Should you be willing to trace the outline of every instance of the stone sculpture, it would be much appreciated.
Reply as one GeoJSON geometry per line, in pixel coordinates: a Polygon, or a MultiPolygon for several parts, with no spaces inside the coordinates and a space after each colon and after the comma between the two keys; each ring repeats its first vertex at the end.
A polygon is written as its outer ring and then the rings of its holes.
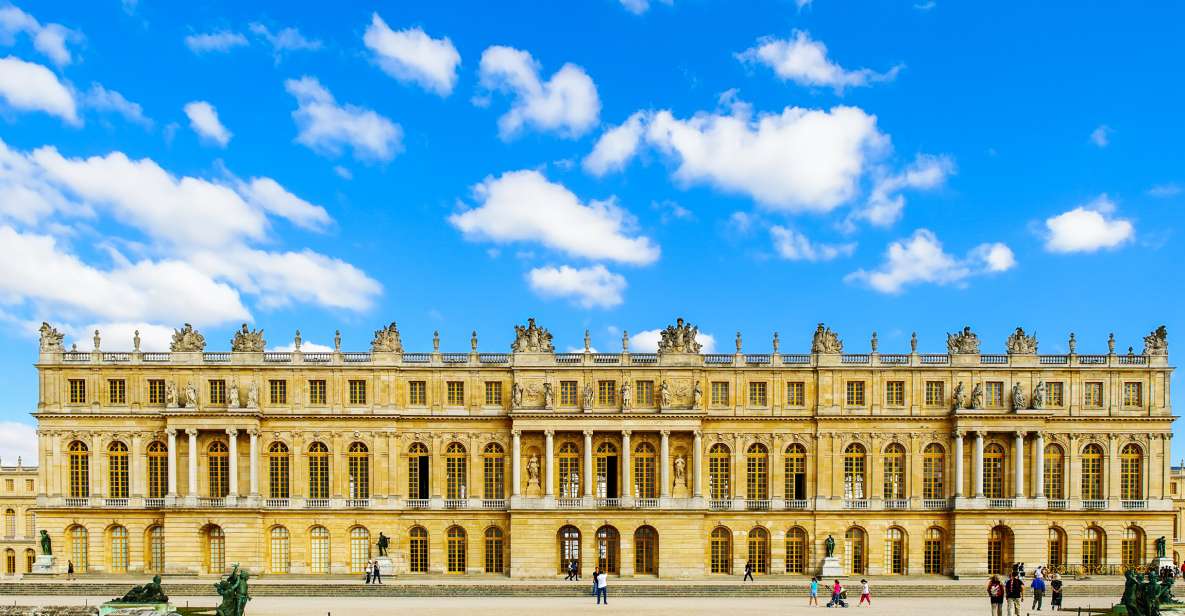
{"type": "Polygon", "coordinates": [[[778,332],[774,332],[772,342],[772,350],[775,355],[779,353],[780,341],[778,332]]]}
{"type": "Polygon", "coordinates": [[[528,486],[538,486],[540,481],[540,465],[539,458],[537,454],[532,453],[527,464],[528,486]]]}
{"type": "Polygon", "coordinates": [[[1013,410],[1018,410],[1025,409],[1025,398],[1020,382],[1014,382],[1011,393],[1011,401],[1013,410]]]}
{"type": "Polygon", "coordinates": [[[1162,535],[1155,540],[1154,544],[1157,558],[1165,558],[1166,556],[1167,544],[1165,536],[1162,535]]]}
{"type": "Polygon", "coordinates": [[[130,603],[139,604],[168,603],[169,599],[162,589],[160,575],[155,575],[150,583],[139,586],[135,586],[121,597],[112,600],[111,603],[130,603]]]}
{"type": "Polygon", "coordinates": [[[593,408],[593,399],[594,393],[590,384],[586,384],[584,389],[583,396],[583,409],[586,410],[593,408]]]}
{"type": "Polygon", "coordinates": [[[1032,355],[1037,353],[1038,342],[1036,333],[1027,336],[1023,328],[1017,327],[1015,331],[1006,340],[1006,349],[1009,354],[1028,355],[1032,355]]]}
{"type": "Polygon", "coordinates": [[[178,404],[177,392],[176,387],[172,381],[166,381],[165,386],[165,400],[167,408],[177,408],[178,404]]]}
{"type": "Polygon", "coordinates": [[[233,409],[237,409],[241,407],[241,401],[239,389],[237,381],[232,380],[229,386],[228,398],[227,400],[228,408],[233,409]]]}
{"type": "Polygon", "coordinates": [[[525,353],[549,353],[554,352],[554,346],[552,340],[552,334],[545,328],[538,327],[534,318],[529,318],[526,326],[516,325],[515,329],[516,337],[511,347],[512,352],[525,353]]]}
{"type": "Polygon", "coordinates": [[[247,324],[243,323],[240,330],[236,331],[231,342],[231,348],[232,352],[253,352],[258,353],[264,351],[266,345],[263,336],[263,330],[250,330],[247,324]]]}
{"type": "Polygon", "coordinates": [[[1115,351],[1116,342],[1115,341],[1114,334],[1110,332],[1107,343],[1108,349],[1108,353],[1114,355],[1115,351]]]}
{"type": "Polygon", "coordinates": [[[686,461],[684,456],[676,456],[674,463],[674,486],[686,486],[686,461]]]}
{"type": "Polygon", "coordinates": [[[511,390],[513,407],[517,408],[521,408],[523,400],[523,394],[524,394],[522,385],[517,381],[512,384],[511,390]]]}
{"type": "Polygon", "coordinates": [[[969,408],[974,409],[981,409],[983,406],[983,388],[982,383],[976,383],[972,390],[970,398],[970,404],[969,408]]]}
{"type": "Polygon", "coordinates": [[[626,354],[629,350],[629,335],[627,330],[623,330],[622,341],[622,352],[626,354]]]}
{"type": "MultiPolygon", "coordinates": [[[[371,347],[371,352],[379,352],[402,353],[403,347],[399,331],[396,322],[392,321],[387,327],[376,330],[373,337],[371,347]]],[[[335,335],[335,349],[340,350],[340,335],[335,335]]]]}
{"type": "Polygon", "coordinates": [[[553,393],[552,386],[550,382],[545,382],[543,385],[543,390],[544,408],[549,409],[553,408],[553,393]]]}
{"type": "Polygon", "coordinates": [[[390,541],[388,537],[382,532],[380,532],[379,537],[376,543],[376,546],[378,550],[378,556],[382,557],[386,557],[390,541]]]}
{"type": "Polygon", "coordinates": [[[632,406],[632,389],[628,381],[627,381],[622,384],[620,393],[621,397],[622,410],[629,410],[632,406]]]}
{"type": "MultiPolygon", "coordinates": [[[[303,343],[301,333],[298,328],[295,332],[293,344],[294,351],[299,352],[301,351],[302,341],[303,343]]],[[[262,329],[259,333],[262,334],[262,329]]]]}
{"type": "Polygon", "coordinates": [[[245,605],[251,598],[248,593],[247,583],[249,576],[248,572],[239,570],[239,565],[235,563],[230,574],[226,579],[215,583],[215,587],[222,600],[215,612],[216,616],[242,616],[245,611],[245,605]]]}
{"type": "Polygon", "coordinates": [[[697,340],[698,328],[689,323],[685,323],[683,318],[677,318],[675,325],[668,325],[666,329],[661,331],[658,347],[658,353],[700,353],[702,346],[697,340]]]}
{"type": "Polygon", "coordinates": [[[40,351],[45,352],[63,351],[64,334],[44,321],[39,329],[40,335],[40,351]]]}
{"type": "Polygon", "coordinates": [[[438,353],[440,349],[440,336],[438,330],[434,330],[433,335],[433,339],[432,343],[433,345],[433,352],[438,353]]]}
{"type": "Polygon", "coordinates": [[[340,330],[335,330],[334,341],[334,352],[341,352],[341,337],[340,330]]]}
{"type": "Polygon", "coordinates": [[[476,354],[478,347],[478,340],[476,330],[472,330],[471,335],[470,343],[471,347],[471,352],[476,354]]]}
{"type": "Polygon", "coordinates": [[[175,329],[171,339],[170,348],[170,352],[200,352],[204,351],[205,345],[205,340],[201,333],[194,329],[191,324],[185,323],[181,329],[175,329]]]}
{"type": "Polygon", "coordinates": [[[823,323],[818,323],[812,339],[812,353],[819,354],[841,354],[843,351],[843,344],[837,333],[833,331],[829,328],[825,328],[823,323]]]}
{"type": "Polygon", "coordinates": [[[912,332],[910,342],[911,353],[917,353],[918,340],[916,332],[912,332]]]}
{"type": "Polygon", "coordinates": [[[42,554],[47,556],[52,555],[52,542],[47,530],[43,529],[40,532],[40,545],[42,554]]]}
{"type": "Polygon", "coordinates": [[[740,331],[736,331],[736,353],[741,355],[742,351],[742,335],[740,331]]]}
{"type": "Polygon", "coordinates": [[[95,328],[93,336],[93,348],[96,352],[100,350],[101,342],[100,331],[95,328]]]}
{"type": "Polygon", "coordinates": [[[979,354],[980,350],[980,343],[977,335],[972,332],[970,326],[965,326],[961,332],[951,333],[947,333],[947,346],[949,354],[979,354]]]}
{"type": "Polygon", "coordinates": [[[1032,409],[1043,409],[1045,404],[1046,389],[1046,385],[1044,381],[1039,381],[1034,388],[1030,405],[1032,409]]]}
{"type": "Polygon", "coordinates": [[[258,408],[259,403],[258,400],[258,388],[254,381],[250,381],[248,387],[247,408],[251,409],[258,408]]]}
{"type": "Polygon", "coordinates": [[[197,392],[195,384],[191,381],[187,383],[185,391],[185,408],[197,408],[197,392]]]}
{"type": "Polygon", "coordinates": [[[824,540],[825,556],[826,558],[830,558],[834,556],[835,545],[835,541],[833,537],[829,534],[825,541],[824,540]]]}
{"type": "Polygon", "coordinates": [[[1076,354],[1076,340],[1075,333],[1071,332],[1069,336],[1068,343],[1069,352],[1071,355],[1076,354]]]}
{"type": "Polygon", "coordinates": [[[663,380],[660,386],[660,391],[659,395],[660,399],[660,408],[670,408],[672,401],[672,396],[668,382],[663,380]]]}
{"type": "Polygon", "coordinates": [[[1144,338],[1144,355],[1167,355],[1168,346],[1167,339],[1167,329],[1163,324],[1144,338]]]}
{"type": "Polygon", "coordinates": [[[583,340],[584,346],[584,352],[586,353],[590,352],[591,348],[591,344],[590,333],[587,328],[584,332],[584,336],[583,340]]]}
{"type": "Polygon", "coordinates": [[[703,393],[703,391],[701,383],[697,381],[695,384],[693,391],[693,399],[692,408],[699,408],[701,404],[703,393]]]}
{"type": "Polygon", "coordinates": [[[966,405],[964,389],[964,385],[961,380],[956,386],[952,395],[953,405],[954,410],[957,410],[961,408],[966,408],[966,405]]]}
{"type": "Polygon", "coordinates": [[[140,352],[141,343],[141,339],[139,329],[134,330],[133,343],[133,352],[140,352]]]}

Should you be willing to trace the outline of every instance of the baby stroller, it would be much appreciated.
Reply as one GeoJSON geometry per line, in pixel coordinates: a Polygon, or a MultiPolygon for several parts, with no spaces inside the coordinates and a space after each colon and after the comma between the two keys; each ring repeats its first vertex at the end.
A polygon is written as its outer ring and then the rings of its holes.
{"type": "Polygon", "coordinates": [[[833,595],[832,598],[826,606],[827,608],[836,607],[840,607],[845,608],[849,607],[846,601],[847,591],[846,589],[842,589],[838,595],[833,595]]]}

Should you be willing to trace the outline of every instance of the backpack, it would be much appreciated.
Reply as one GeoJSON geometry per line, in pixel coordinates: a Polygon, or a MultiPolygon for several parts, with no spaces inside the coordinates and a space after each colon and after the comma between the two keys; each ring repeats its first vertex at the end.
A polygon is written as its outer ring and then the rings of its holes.
{"type": "Polygon", "coordinates": [[[989,590],[989,594],[994,598],[999,598],[1003,597],[1004,592],[1004,588],[1003,584],[996,584],[990,586],[989,590]]]}

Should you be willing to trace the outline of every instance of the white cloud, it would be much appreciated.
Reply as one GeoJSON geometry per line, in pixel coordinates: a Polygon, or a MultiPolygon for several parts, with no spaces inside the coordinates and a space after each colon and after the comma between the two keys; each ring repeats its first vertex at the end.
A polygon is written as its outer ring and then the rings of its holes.
{"type": "Polygon", "coordinates": [[[636,155],[644,130],[644,123],[648,118],[648,112],[636,112],[620,125],[605,131],[596,142],[592,152],[583,159],[583,168],[589,173],[599,177],[611,171],[619,171],[636,155]]]}
{"type": "Polygon", "coordinates": [[[82,39],[80,34],[57,23],[42,25],[31,15],[12,5],[0,7],[0,44],[11,45],[15,42],[16,35],[23,33],[31,37],[35,49],[52,60],[57,66],[64,66],[72,62],[72,56],[67,46],[68,42],[76,42],[82,39]]]}
{"type": "Polygon", "coordinates": [[[143,126],[150,129],[153,124],[152,120],[146,117],[141,106],[126,99],[120,92],[108,89],[97,83],[92,83],[90,90],[85,94],[84,103],[86,107],[100,111],[117,113],[129,121],[143,126]]]}
{"type": "MultiPolygon", "coordinates": [[[[653,329],[640,331],[630,334],[630,352],[657,352],[658,345],[662,329],[653,329]]],[[[708,354],[715,352],[715,337],[702,331],[697,334],[696,340],[702,345],[701,353],[708,354]]]]}
{"type": "Polygon", "coordinates": [[[191,129],[205,140],[215,143],[224,149],[233,135],[221,122],[216,110],[211,104],[205,101],[191,101],[184,106],[184,111],[190,121],[191,129]]]}
{"type": "Polygon", "coordinates": [[[319,40],[305,38],[296,28],[286,27],[274,33],[264,24],[255,22],[248,25],[251,32],[263,38],[273,49],[275,62],[279,63],[285,53],[292,51],[317,51],[323,46],[319,40]]]}
{"type": "Polygon", "coordinates": [[[568,298],[583,308],[610,308],[620,305],[623,301],[622,294],[627,285],[625,278],[598,264],[590,267],[576,268],[566,265],[558,267],[541,267],[530,270],[527,274],[527,281],[532,290],[542,297],[553,298],[559,297],[568,298]]]}
{"type": "Polygon", "coordinates": [[[801,9],[811,4],[812,4],[812,0],[795,0],[798,9],[802,10],[801,9]]]}
{"type": "Polygon", "coordinates": [[[288,191],[275,180],[265,177],[258,177],[240,184],[239,190],[247,201],[267,212],[284,218],[303,228],[316,231],[324,230],[332,221],[326,209],[302,199],[288,191]]]}
{"type": "Polygon", "coordinates": [[[1099,148],[1103,148],[1109,145],[1110,136],[1113,132],[1113,129],[1106,125],[1100,125],[1093,130],[1090,135],[1090,141],[1099,148]]]}
{"type": "Polygon", "coordinates": [[[16,464],[19,458],[22,464],[27,467],[36,467],[38,463],[38,454],[37,449],[39,441],[34,427],[28,424],[12,421],[0,421],[0,462],[5,466],[11,466],[16,464]]]}
{"type": "Polygon", "coordinates": [[[344,261],[311,251],[267,252],[239,246],[217,251],[205,251],[193,254],[189,259],[201,270],[220,279],[228,280],[245,293],[256,295],[261,306],[268,308],[282,307],[297,303],[308,303],[333,308],[366,310],[372,307],[374,298],[381,292],[381,285],[354,266],[344,261]]]}
{"type": "Polygon", "coordinates": [[[41,111],[58,117],[73,125],[82,123],[77,115],[76,103],[72,92],[60,82],[54,73],[42,65],[28,62],[11,56],[0,59],[0,96],[10,108],[23,111],[41,111]]]}
{"type": "MultiPolygon", "coordinates": [[[[333,347],[308,341],[302,340],[301,351],[306,353],[323,352],[333,352],[333,347]]],[[[284,345],[269,347],[267,350],[271,352],[291,352],[295,350],[295,342],[290,342],[284,345]]]]}
{"type": "Polygon", "coordinates": [[[917,10],[925,12],[930,10],[936,7],[936,3],[935,0],[925,0],[917,3],[912,6],[917,10]]]}
{"type": "Polygon", "coordinates": [[[506,173],[497,178],[489,177],[474,187],[474,195],[481,205],[449,217],[449,222],[459,229],[467,239],[500,242],[535,242],[572,256],[593,259],[604,259],[639,265],[651,264],[658,259],[661,250],[646,236],[628,236],[634,224],[632,217],[611,199],[584,203],[562,184],[549,182],[539,171],[521,170],[506,173]]]}
{"type": "Polygon", "coordinates": [[[352,172],[347,168],[340,165],[336,165],[333,169],[336,175],[345,180],[352,180],[353,176],[352,172]]]}
{"type": "Polygon", "coordinates": [[[743,62],[768,65],[782,80],[789,80],[801,85],[829,87],[840,93],[846,88],[867,86],[877,82],[892,81],[903,67],[899,64],[883,74],[869,69],[847,70],[829,59],[826,46],[822,42],[813,40],[807,31],[795,30],[793,39],[780,39],[768,37],[759,40],[758,45],[738,54],[737,58],[743,62]]]}
{"type": "Polygon", "coordinates": [[[776,252],[784,259],[798,261],[825,261],[834,259],[838,257],[851,255],[856,247],[856,243],[829,244],[813,242],[802,233],[779,225],[775,225],[770,228],[770,232],[776,252]]]}
{"type": "Polygon", "coordinates": [[[185,37],[185,44],[193,53],[220,52],[227,52],[234,48],[249,45],[248,41],[244,35],[238,32],[226,30],[220,30],[214,32],[189,35],[185,37]]]}
{"type": "Polygon", "coordinates": [[[1185,192],[1185,188],[1177,183],[1172,182],[1168,183],[1156,185],[1146,191],[1149,196],[1160,198],[1167,198],[1176,196],[1185,192]]]}
{"type": "Polygon", "coordinates": [[[319,153],[337,156],[341,154],[343,146],[350,146],[356,159],[389,160],[402,151],[402,127],[372,110],[348,104],[338,105],[331,94],[316,78],[305,76],[298,80],[292,79],[285,82],[286,90],[297,99],[298,107],[292,114],[299,130],[296,140],[319,153]]]}
{"type": "MultiPolygon", "coordinates": [[[[648,11],[651,5],[649,0],[619,0],[620,4],[628,11],[637,15],[643,14],[648,11]]],[[[673,0],[659,0],[662,4],[673,5],[673,0]]]]}
{"type": "Polygon", "coordinates": [[[433,39],[418,27],[394,31],[374,12],[371,23],[364,35],[364,43],[373,53],[373,60],[387,73],[398,80],[416,83],[442,96],[451,94],[457,80],[457,70],[461,57],[449,38],[433,39]]]}
{"type": "Polygon", "coordinates": [[[876,226],[887,227],[900,219],[905,203],[904,197],[899,193],[906,189],[927,190],[936,188],[944,184],[947,178],[955,172],[954,161],[948,157],[919,154],[913,163],[900,173],[892,174],[882,173],[875,181],[863,209],[855,210],[846,222],[846,226],[851,227],[856,219],[863,219],[876,226]]]}
{"type": "Polygon", "coordinates": [[[967,279],[973,276],[1005,271],[1015,266],[1015,259],[1011,250],[1003,243],[986,243],[978,245],[969,252],[966,258],[960,259],[945,252],[936,235],[927,229],[918,229],[908,238],[893,242],[889,245],[884,263],[877,269],[870,272],[862,269],[851,273],[845,277],[845,281],[863,283],[880,292],[893,294],[901,292],[906,286],[925,283],[941,285],[955,284],[961,286],[966,284],[967,279]]]}
{"type": "Polygon", "coordinates": [[[1104,194],[1090,202],[1058,215],[1046,219],[1045,224],[1047,232],[1045,246],[1047,251],[1056,253],[1093,252],[1103,249],[1115,248],[1132,239],[1134,235],[1134,226],[1130,220],[1111,216],[1115,209],[1114,203],[1104,194]]]}
{"type": "Polygon", "coordinates": [[[80,349],[93,347],[92,339],[93,331],[98,329],[102,337],[102,347],[106,349],[129,350],[134,347],[133,339],[137,330],[141,336],[141,351],[168,351],[174,330],[172,326],[160,325],[143,322],[106,322],[102,323],[92,323],[76,327],[66,326],[63,330],[71,340],[77,340],[80,349]]]}
{"type": "Polygon", "coordinates": [[[480,81],[486,89],[511,93],[513,100],[510,110],[499,118],[499,134],[504,141],[513,138],[526,128],[555,133],[563,137],[574,138],[583,135],[596,125],[601,107],[595,84],[583,68],[571,63],[566,64],[544,83],[539,76],[541,66],[528,52],[504,46],[491,46],[483,52],[480,63],[480,81]]]}

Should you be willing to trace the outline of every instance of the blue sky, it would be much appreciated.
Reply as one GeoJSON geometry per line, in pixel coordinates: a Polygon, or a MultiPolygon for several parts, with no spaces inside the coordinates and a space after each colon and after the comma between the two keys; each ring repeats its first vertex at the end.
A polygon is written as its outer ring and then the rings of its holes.
{"type": "Polygon", "coordinates": [[[408,349],[428,349],[438,329],[444,350],[465,350],[475,328],[483,350],[507,350],[515,325],[532,315],[555,334],[558,348],[579,347],[586,327],[599,350],[617,350],[627,329],[638,351],[654,344],[653,331],[684,315],[730,353],[739,328],[749,352],[767,352],[775,330],[786,353],[807,349],[815,322],[826,321],[858,353],[877,330],[883,352],[907,351],[910,332],[918,331],[921,351],[942,352],[945,333],[970,323],[993,352],[1016,325],[1039,333],[1043,353],[1065,352],[1068,332],[1077,333],[1079,353],[1103,353],[1112,330],[1122,351],[1159,324],[1182,328],[1181,211],[1185,204],[1183,7],[1169,3],[999,4],[987,8],[940,0],[851,4],[836,0],[433,3],[337,4],[331,12],[310,3],[106,1],[0,5],[0,387],[0,457],[26,454],[36,391],[36,325],[48,319],[89,350],[91,329],[102,328],[105,349],[130,348],[131,329],[142,330],[146,348],[163,347],[172,328],[191,321],[220,349],[243,320],[264,328],[271,348],[287,345],[299,327],[307,344],[329,345],[340,328],[347,349],[365,349],[375,328],[396,319],[408,349]]]}

